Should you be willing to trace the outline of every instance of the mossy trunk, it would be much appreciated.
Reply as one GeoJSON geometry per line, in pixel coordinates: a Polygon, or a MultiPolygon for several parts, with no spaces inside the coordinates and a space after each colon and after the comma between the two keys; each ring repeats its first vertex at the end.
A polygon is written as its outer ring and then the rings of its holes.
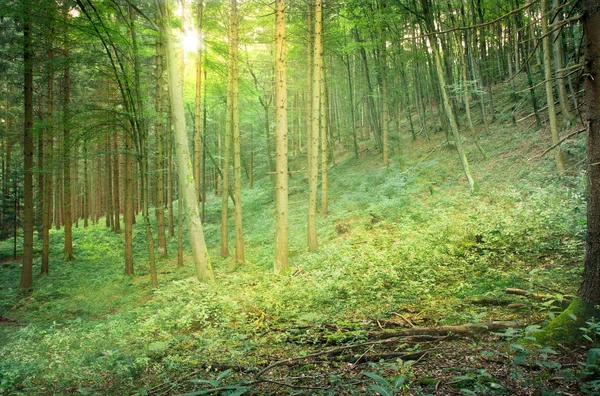
{"type": "Polygon", "coordinates": [[[580,335],[580,328],[586,326],[586,320],[593,316],[600,317],[600,310],[596,308],[600,302],[600,166],[600,108],[600,87],[598,83],[600,76],[600,42],[596,39],[600,34],[600,9],[598,5],[598,0],[585,0],[583,19],[586,44],[585,81],[585,98],[587,106],[586,118],[588,135],[587,142],[587,195],[587,236],[583,280],[578,292],[578,296],[561,315],[557,317],[540,333],[536,337],[539,343],[572,341],[580,335]]]}

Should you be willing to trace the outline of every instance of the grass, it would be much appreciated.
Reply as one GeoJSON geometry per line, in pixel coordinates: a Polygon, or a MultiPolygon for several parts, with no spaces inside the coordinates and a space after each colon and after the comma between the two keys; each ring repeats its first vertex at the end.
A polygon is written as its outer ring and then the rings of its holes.
{"type": "MultiPolygon", "coordinates": [[[[482,139],[492,159],[484,162],[467,136],[465,145],[482,192],[471,196],[454,151],[443,145],[443,134],[435,134],[431,142],[419,137],[417,142],[403,141],[404,153],[396,152],[390,169],[383,168],[380,156],[368,153],[358,159],[347,156],[330,171],[330,214],[318,220],[319,252],[309,253],[306,247],[306,178],[297,173],[291,181],[290,244],[292,271],[286,275],[273,275],[274,205],[268,178],[258,179],[253,190],[244,190],[244,224],[247,264],[232,271],[232,260],[219,258],[219,198],[208,199],[205,232],[217,279],[208,285],[197,282],[188,254],[184,267],[176,267],[176,237],[169,241],[170,258],[158,260],[159,288],[151,290],[142,221],[134,229],[135,277],[124,276],[123,239],[100,224],[74,230],[75,262],[61,261],[62,234],[52,230],[50,276],[36,277],[32,294],[22,297],[17,292],[20,264],[5,260],[0,266],[0,316],[12,320],[0,323],[0,394],[175,394],[211,384],[214,388],[226,383],[234,389],[263,393],[285,393],[294,388],[266,384],[234,388],[251,378],[253,371],[278,359],[311,353],[317,349],[363,341],[377,328],[406,326],[401,316],[420,326],[454,324],[517,319],[526,323],[545,321],[559,307],[504,294],[507,287],[565,295],[576,293],[581,273],[585,225],[584,176],[576,165],[567,176],[556,177],[551,157],[536,158],[550,139],[543,133],[500,124],[482,139]],[[522,311],[507,308],[506,304],[524,302],[522,311]],[[502,302],[498,304],[480,304],[483,299],[502,302]]],[[[282,376],[310,375],[316,385],[326,381],[329,388],[304,393],[367,393],[373,377],[360,376],[361,369],[386,377],[406,373],[405,393],[426,393],[428,373],[392,362],[341,372],[339,362],[323,366],[313,363],[293,369],[282,376]]],[[[460,383],[467,391],[492,392],[490,374],[472,369],[460,383]]],[[[569,143],[571,167],[584,156],[581,141],[569,143]]],[[[507,359],[514,357],[507,346],[497,339],[489,344],[507,359]]],[[[461,346],[479,357],[486,347],[484,340],[461,346]]],[[[529,378],[498,383],[504,389],[528,382],[529,378]]],[[[0,252],[13,252],[9,240],[0,244],[0,252]]]]}

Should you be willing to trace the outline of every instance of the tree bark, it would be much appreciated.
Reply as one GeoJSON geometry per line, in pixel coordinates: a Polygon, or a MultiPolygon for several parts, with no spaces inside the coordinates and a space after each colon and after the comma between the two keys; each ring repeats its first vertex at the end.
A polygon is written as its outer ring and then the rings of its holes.
{"type": "Polygon", "coordinates": [[[54,65],[53,38],[54,28],[50,26],[50,33],[48,37],[49,41],[47,54],[48,62],[47,89],[48,96],[47,101],[47,111],[46,115],[47,121],[46,138],[44,154],[44,162],[47,168],[52,171],[47,172],[44,181],[44,201],[43,224],[43,241],[41,267],[41,273],[45,274],[49,273],[49,242],[50,244],[49,232],[52,224],[53,202],[53,180],[54,168],[51,163],[53,157],[54,129],[54,65]]]}
{"type": "Polygon", "coordinates": [[[276,0],[276,119],[276,145],[277,149],[276,174],[276,228],[275,261],[274,267],[275,273],[283,273],[289,270],[288,257],[289,253],[288,234],[288,153],[287,130],[288,125],[287,114],[287,88],[286,59],[286,45],[285,0],[276,0]]]}
{"type": "Polygon", "coordinates": [[[63,199],[64,225],[64,260],[69,261],[76,259],[73,252],[72,233],[72,201],[71,178],[71,155],[70,118],[71,85],[70,66],[70,46],[68,26],[68,22],[69,16],[68,11],[68,7],[65,2],[64,6],[65,10],[64,47],[65,59],[63,73],[63,177],[64,195],[63,199]]]}
{"type": "Polygon", "coordinates": [[[164,152],[165,134],[163,120],[163,67],[164,63],[163,44],[163,38],[159,35],[156,45],[157,49],[156,66],[156,96],[155,100],[156,120],[155,128],[156,134],[156,212],[157,223],[158,255],[165,257],[168,255],[165,231],[165,196],[164,192],[165,158],[164,152]]]}
{"type": "Polygon", "coordinates": [[[231,54],[232,90],[231,94],[232,98],[231,103],[232,107],[231,116],[231,125],[233,141],[233,160],[234,182],[234,198],[235,242],[235,259],[238,264],[245,264],[243,232],[242,201],[241,191],[242,187],[241,176],[241,142],[239,118],[239,87],[238,56],[238,24],[237,1],[231,0],[231,31],[232,35],[231,40],[231,54]]]}
{"type": "Polygon", "coordinates": [[[34,227],[33,182],[33,165],[34,149],[33,126],[33,57],[34,55],[33,46],[31,16],[31,2],[27,0],[23,2],[23,22],[24,44],[23,50],[24,68],[24,142],[23,146],[24,152],[24,191],[23,195],[24,207],[23,232],[24,232],[23,258],[22,269],[19,288],[26,291],[32,287],[33,267],[33,237],[34,227]]]}
{"type": "Polygon", "coordinates": [[[583,279],[577,295],[585,302],[591,304],[600,304],[600,298],[600,83],[600,39],[600,0],[584,0],[583,7],[583,17],[585,41],[585,62],[584,79],[585,99],[587,106],[586,119],[587,137],[587,238],[583,279]]]}
{"type": "Polygon", "coordinates": [[[167,64],[171,110],[175,133],[176,145],[176,155],[178,164],[179,190],[183,197],[187,217],[188,229],[198,280],[203,281],[209,281],[213,276],[205,241],[198,206],[195,189],[195,185],[187,141],[183,101],[182,82],[177,71],[177,59],[175,38],[167,29],[167,5],[160,0],[156,0],[155,4],[160,13],[160,27],[164,35],[167,52],[167,64]]]}
{"type": "MultiPolygon", "coordinates": [[[[196,193],[199,201],[205,200],[201,193],[201,155],[202,151],[201,126],[201,103],[202,81],[202,49],[199,45],[196,52],[196,73],[195,96],[194,121],[194,178],[196,182],[196,193]]],[[[197,32],[199,39],[202,34],[203,1],[197,1],[197,32]]]]}
{"type": "MultiPolygon", "coordinates": [[[[556,117],[556,113],[554,101],[552,77],[551,58],[551,53],[550,36],[548,33],[548,22],[546,16],[544,15],[547,11],[547,0],[541,0],[541,8],[542,16],[541,21],[542,25],[543,45],[543,58],[545,74],[545,83],[550,129],[552,140],[552,144],[556,145],[560,140],[556,117]]],[[[563,173],[566,169],[564,164],[563,153],[559,145],[554,150],[555,160],[558,172],[563,173]]]]}
{"type": "Polygon", "coordinates": [[[321,110],[320,72],[322,60],[320,56],[320,52],[322,36],[322,0],[315,0],[315,20],[313,57],[312,88],[312,118],[310,150],[309,189],[308,226],[308,243],[309,251],[313,252],[317,251],[318,247],[316,228],[317,202],[318,188],[318,169],[319,131],[321,110]]]}

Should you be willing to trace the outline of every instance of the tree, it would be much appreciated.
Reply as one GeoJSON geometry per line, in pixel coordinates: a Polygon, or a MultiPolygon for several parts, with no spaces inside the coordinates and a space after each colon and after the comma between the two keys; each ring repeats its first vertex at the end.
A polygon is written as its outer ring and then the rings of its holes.
{"type": "Polygon", "coordinates": [[[586,115],[587,137],[587,231],[583,277],[577,296],[563,313],[550,322],[545,331],[537,336],[538,340],[545,340],[562,341],[576,336],[588,318],[593,316],[598,317],[600,311],[596,308],[600,302],[600,166],[598,166],[600,158],[600,42],[597,38],[600,34],[600,0],[584,0],[583,7],[583,18],[585,42],[585,67],[584,71],[585,79],[584,85],[587,108],[586,115]]]}
{"type": "Polygon", "coordinates": [[[238,13],[236,0],[231,0],[231,47],[230,72],[232,73],[231,100],[231,129],[233,141],[233,159],[234,181],[234,200],[235,238],[235,246],[236,252],[235,259],[237,263],[245,263],[243,232],[241,190],[241,150],[239,112],[239,87],[238,56],[238,44],[239,40],[238,35],[238,13]]]}
{"type": "Polygon", "coordinates": [[[600,0],[584,0],[584,17],[585,49],[585,98],[587,105],[586,119],[588,133],[587,142],[587,238],[583,281],[577,295],[587,304],[600,304],[600,168],[598,164],[600,156],[600,41],[596,38],[600,37],[600,0]]]}
{"type": "Polygon", "coordinates": [[[541,11],[542,15],[541,19],[542,27],[543,59],[545,76],[545,83],[548,112],[550,130],[552,138],[552,144],[556,146],[554,153],[557,169],[559,173],[563,173],[566,169],[564,163],[563,154],[559,144],[558,143],[560,139],[557,125],[556,114],[553,91],[552,73],[551,62],[552,51],[550,43],[550,35],[548,30],[547,9],[547,0],[541,0],[541,11]]]}
{"type": "Polygon", "coordinates": [[[159,26],[165,40],[169,94],[176,145],[176,156],[178,168],[179,191],[183,196],[192,250],[197,276],[200,281],[207,281],[213,278],[212,270],[206,246],[199,212],[192,167],[186,135],[182,88],[182,82],[179,77],[178,62],[176,47],[176,40],[172,33],[167,27],[168,17],[168,4],[160,0],[156,0],[155,4],[159,17],[159,26]]]}
{"type": "Polygon", "coordinates": [[[164,179],[165,157],[164,152],[165,134],[163,120],[163,77],[164,71],[163,38],[159,35],[156,44],[156,92],[155,99],[156,121],[155,127],[156,139],[156,212],[158,235],[158,252],[160,256],[168,256],[165,230],[165,216],[164,179]]]}
{"type": "Polygon", "coordinates": [[[288,241],[288,168],[287,123],[287,96],[286,51],[286,25],[285,0],[276,0],[276,7],[276,90],[276,145],[277,149],[276,174],[276,232],[275,255],[275,273],[282,273],[289,269],[288,257],[289,250],[288,241]]]}
{"type": "Polygon", "coordinates": [[[24,219],[23,226],[24,238],[22,271],[20,281],[20,289],[26,290],[32,287],[33,258],[34,207],[33,206],[33,162],[34,150],[33,127],[33,49],[31,17],[31,8],[32,4],[27,0],[23,1],[23,21],[24,43],[23,51],[24,69],[24,143],[23,147],[24,151],[24,219]]]}
{"type": "MultiPolygon", "coordinates": [[[[478,189],[478,184],[472,176],[470,170],[470,166],[465,152],[463,148],[460,134],[452,106],[448,95],[442,63],[441,56],[441,49],[438,42],[439,38],[437,34],[433,34],[430,38],[430,42],[434,57],[435,66],[437,74],[439,86],[442,96],[442,101],[450,126],[455,142],[456,149],[464,172],[470,187],[471,192],[476,192],[478,189]]],[[[430,33],[435,33],[435,30],[430,0],[421,0],[425,20],[426,30],[430,33]]]]}
{"type": "Polygon", "coordinates": [[[309,154],[310,155],[308,164],[309,184],[308,223],[308,247],[311,252],[317,251],[318,247],[316,228],[317,200],[318,190],[318,166],[320,119],[321,113],[321,96],[320,81],[321,69],[323,60],[321,56],[322,26],[322,0],[316,0],[314,12],[315,17],[314,30],[313,59],[313,64],[308,66],[313,68],[312,77],[312,100],[311,109],[312,113],[310,130],[311,134],[309,154]]]}
{"type": "Polygon", "coordinates": [[[72,146],[70,121],[71,89],[70,46],[69,31],[68,27],[70,12],[69,2],[63,3],[65,24],[63,33],[64,35],[63,49],[65,58],[63,72],[63,139],[63,164],[62,168],[64,192],[63,204],[64,228],[64,260],[70,261],[75,259],[72,240],[72,197],[71,174],[71,159],[72,146]]]}

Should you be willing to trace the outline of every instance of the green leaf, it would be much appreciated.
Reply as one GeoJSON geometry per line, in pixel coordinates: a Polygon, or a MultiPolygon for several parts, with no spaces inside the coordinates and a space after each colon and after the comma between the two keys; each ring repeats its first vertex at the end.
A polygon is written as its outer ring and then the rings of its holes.
{"type": "Polygon", "coordinates": [[[514,360],[513,363],[514,365],[518,365],[524,361],[526,357],[526,354],[522,353],[518,355],[517,355],[514,360]]]}
{"type": "Polygon", "coordinates": [[[464,389],[464,388],[460,390],[462,392],[468,395],[473,395],[473,396],[477,395],[476,393],[468,389],[464,389]]]}
{"type": "Polygon", "coordinates": [[[220,381],[226,377],[231,373],[232,369],[227,369],[219,374],[216,379],[218,381],[220,381]]]}
{"type": "Polygon", "coordinates": [[[530,325],[526,327],[524,331],[526,335],[528,335],[540,332],[542,331],[539,325],[530,325]]]}
{"type": "Polygon", "coordinates": [[[598,360],[600,357],[600,348],[593,348],[589,350],[588,351],[587,353],[586,364],[595,364],[598,360]]]}
{"type": "Polygon", "coordinates": [[[526,349],[520,344],[510,344],[510,349],[519,351],[523,351],[526,349]]]}
{"type": "Polygon", "coordinates": [[[569,313],[567,314],[573,321],[577,321],[577,319],[576,315],[572,314],[574,313],[569,313]]]}
{"type": "Polygon", "coordinates": [[[212,386],[212,387],[216,387],[219,386],[220,382],[221,381],[214,380],[196,379],[191,379],[193,380],[189,380],[189,382],[194,383],[204,384],[208,384],[212,386]]]}
{"type": "Polygon", "coordinates": [[[378,393],[382,396],[393,396],[393,391],[390,389],[389,388],[378,385],[370,385],[370,389],[377,393],[378,393]]]}
{"type": "Polygon", "coordinates": [[[363,372],[362,374],[370,378],[379,384],[388,387],[390,387],[390,383],[384,378],[372,372],[363,372]]]}
{"type": "Polygon", "coordinates": [[[403,386],[405,382],[406,378],[406,376],[404,375],[401,375],[394,377],[393,384],[393,388],[399,388],[403,386]]]}

